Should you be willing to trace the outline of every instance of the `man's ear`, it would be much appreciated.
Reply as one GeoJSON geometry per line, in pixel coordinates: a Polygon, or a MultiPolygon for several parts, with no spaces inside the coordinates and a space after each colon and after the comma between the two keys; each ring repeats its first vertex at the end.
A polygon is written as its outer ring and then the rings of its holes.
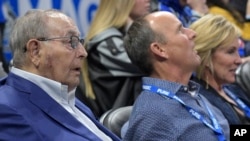
{"type": "Polygon", "coordinates": [[[35,39],[32,39],[28,41],[26,45],[27,51],[28,54],[31,62],[37,67],[39,64],[40,60],[41,46],[40,42],[35,39]]]}
{"type": "Polygon", "coordinates": [[[166,50],[163,46],[164,45],[162,45],[158,43],[152,43],[150,46],[150,48],[153,54],[160,57],[164,58],[168,58],[168,54],[166,50]]]}

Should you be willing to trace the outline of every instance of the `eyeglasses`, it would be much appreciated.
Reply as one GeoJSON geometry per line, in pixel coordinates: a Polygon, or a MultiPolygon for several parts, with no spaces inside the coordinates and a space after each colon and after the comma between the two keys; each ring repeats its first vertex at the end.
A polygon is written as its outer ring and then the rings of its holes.
{"type": "Polygon", "coordinates": [[[65,39],[63,38],[68,39],[66,38],[70,39],[68,43],[70,43],[72,48],[74,49],[78,46],[79,42],[82,44],[84,43],[84,39],[81,39],[77,36],[71,36],[67,37],[61,37],[47,38],[37,38],[37,40],[42,41],[46,41],[60,39],[65,39]]]}

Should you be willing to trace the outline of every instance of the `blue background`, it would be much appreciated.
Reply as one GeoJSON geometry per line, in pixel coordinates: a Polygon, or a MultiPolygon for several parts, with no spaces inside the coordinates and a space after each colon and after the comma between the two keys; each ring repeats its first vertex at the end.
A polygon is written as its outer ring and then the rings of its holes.
{"type": "MultiPolygon", "coordinates": [[[[58,9],[69,16],[74,20],[78,27],[81,33],[81,36],[84,37],[86,33],[94,15],[97,9],[99,2],[99,0],[9,0],[10,5],[12,8],[17,17],[24,15],[29,9],[49,9],[53,8],[54,9],[58,9]]],[[[8,47],[8,38],[5,38],[4,43],[3,41],[4,50],[4,54],[7,62],[8,61],[9,62],[12,57],[10,49],[8,47]]]]}

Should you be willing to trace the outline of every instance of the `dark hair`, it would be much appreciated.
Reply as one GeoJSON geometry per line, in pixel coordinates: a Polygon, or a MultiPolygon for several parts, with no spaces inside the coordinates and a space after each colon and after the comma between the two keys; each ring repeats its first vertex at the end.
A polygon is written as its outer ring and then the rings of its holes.
{"type": "Polygon", "coordinates": [[[230,3],[231,8],[232,7],[240,13],[241,17],[245,19],[246,18],[244,18],[246,14],[246,10],[247,0],[230,0],[229,5],[230,3]]]}
{"type": "Polygon", "coordinates": [[[226,10],[230,13],[232,14],[232,15],[236,20],[237,21],[240,23],[243,23],[244,21],[244,17],[241,16],[240,12],[229,4],[224,3],[222,0],[207,0],[207,4],[209,8],[213,6],[217,6],[226,10]]]}
{"type": "Polygon", "coordinates": [[[146,21],[143,17],[136,20],[134,21],[124,38],[124,46],[127,52],[127,53],[131,60],[133,64],[137,65],[140,70],[147,75],[149,75],[152,73],[153,69],[151,57],[151,54],[149,50],[151,43],[155,42],[155,41],[163,43],[167,42],[165,41],[167,40],[162,37],[165,37],[161,34],[154,31],[153,30],[150,26],[147,20],[146,21]]]}

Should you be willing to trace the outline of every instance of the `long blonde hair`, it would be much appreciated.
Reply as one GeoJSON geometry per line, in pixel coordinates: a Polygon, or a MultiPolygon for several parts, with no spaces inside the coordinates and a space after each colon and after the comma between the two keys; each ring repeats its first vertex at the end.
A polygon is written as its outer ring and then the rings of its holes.
{"type": "Polygon", "coordinates": [[[240,36],[240,30],[229,21],[227,19],[220,15],[207,14],[200,19],[193,23],[190,27],[192,29],[196,32],[197,35],[195,39],[195,49],[198,53],[198,54],[201,58],[201,65],[196,69],[197,77],[200,79],[204,73],[206,66],[207,65],[208,65],[212,73],[213,74],[214,74],[213,70],[213,66],[212,59],[211,57],[213,53],[219,46],[231,44],[231,42],[228,42],[240,36]]]}
{"type": "MultiPolygon", "coordinates": [[[[111,27],[120,28],[126,25],[126,23],[129,17],[130,12],[131,12],[135,2],[135,0],[100,0],[100,3],[95,16],[92,22],[88,32],[85,38],[85,42],[84,47],[87,48],[88,43],[91,39],[105,30],[111,27]]],[[[85,91],[86,97],[93,99],[95,99],[95,95],[90,80],[88,70],[88,66],[86,58],[83,63],[83,66],[81,70],[82,71],[82,75],[85,86],[85,91]]]]}

